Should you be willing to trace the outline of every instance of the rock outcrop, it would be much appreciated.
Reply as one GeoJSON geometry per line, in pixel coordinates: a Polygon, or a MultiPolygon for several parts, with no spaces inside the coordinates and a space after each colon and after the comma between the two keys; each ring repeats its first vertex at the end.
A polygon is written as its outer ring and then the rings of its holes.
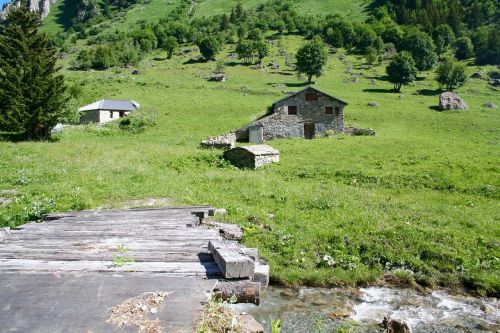
{"type": "Polygon", "coordinates": [[[467,104],[456,94],[452,92],[445,92],[440,95],[440,97],[439,106],[441,110],[467,110],[468,108],[467,104]]]}
{"type": "Polygon", "coordinates": [[[384,333],[412,333],[412,329],[410,327],[406,322],[389,318],[390,317],[384,317],[384,318],[381,324],[385,329],[384,333]]]}
{"type": "Polygon", "coordinates": [[[24,2],[29,6],[30,11],[40,13],[42,19],[48,16],[50,12],[50,7],[55,4],[56,0],[15,0],[7,4],[4,9],[0,11],[0,20],[4,19],[10,8],[15,7],[19,7],[24,2]]]}

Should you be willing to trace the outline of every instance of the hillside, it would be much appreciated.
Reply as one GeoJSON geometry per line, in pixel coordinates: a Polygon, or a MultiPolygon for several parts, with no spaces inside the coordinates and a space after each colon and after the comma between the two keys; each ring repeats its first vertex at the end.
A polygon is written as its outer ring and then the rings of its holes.
{"type": "MultiPolygon", "coordinates": [[[[469,104],[469,111],[437,111],[440,87],[435,80],[438,61],[456,52],[450,42],[439,54],[433,53],[434,65],[418,71],[416,79],[396,93],[385,72],[396,51],[391,39],[400,32],[398,47],[405,48],[404,37],[416,31],[395,23],[386,11],[371,23],[362,23],[363,2],[296,0],[292,11],[277,1],[257,12],[251,9],[258,1],[243,2],[247,11],[231,17],[211,16],[235,9],[214,0],[201,1],[193,17],[188,17],[189,2],[178,0],[167,6],[165,20],[158,22],[165,8],[161,1],[152,0],[146,5],[134,5],[122,11],[112,7],[113,18],[87,22],[53,40],[62,49],[58,62],[74,94],[74,108],[101,99],[133,99],[141,104],[143,111],[138,114],[155,124],[138,133],[125,131],[116,126],[69,126],[51,142],[0,142],[0,189],[16,189],[15,201],[10,206],[0,206],[0,226],[17,226],[46,212],[132,205],[150,200],[179,205],[207,204],[227,209],[228,215],[216,217],[243,226],[245,233],[244,240],[247,246],[258,247],[271,266],[273,281],[289,285],[353,285],[379,282],[384,272],[391,272],[398,282],[426,286],[465,286],[482,294],[499,295],[499,167],[500,116],[498,109],[485,107],[486,103],[500,104],[499,88],[489,83],[489,76],[498,72],[494,53],[481,65],[472,53],[458,63],[465,65],[466,83],[455,90],[469,104]],[[359,137],[336,133],[315,140],[279,139],[268,143],[281,152],[281,162],[258,170],[240,170],[223,161],[221,151],[200,149],[200,140],[242,127],[263,114],[274,101],[305,86],[304,78],[296,75],[295,53],[316,33],[324,39],[328,53],[323,75],[314,79],[317,87],[349,103],[345,110],[345,125],[375,129],[376,137],[359,137]],[[281,69],[257,68],[255,55],[248,63],[234,52],[242,40],[258,33],[269,49],[261,64],[278,63],[281,69]],[[213,60],[204,59],[195,43],[208,40],[219,46],[213,60]],[[312,20],[301,15],[300,8],[324,14],[326,9],[353,13],[327,18],[321,15],[312,20]],[[223,69],[230,79],[219,84],[206,79],[217,69],[223,69]],[[176,39],[172,57],[168,58],[165,36],[176,39]],[[293,15],[293,20],[275,23],[282,13],[293,15]],[[252,29],[240,29],[242,20],[252,29]],[[255,25],[268,28],[255,33],[255,25]],[[353,24],[350,17],[361,19],[353,24]],[[379,107],[367,106],[374,101],[379,107]]],[[[461,32],[475,39],[486,36],[486,47],[496,26],[487,17],[482,26],[461,32]]],[[[57,20],[65,8],[62,1],[45,22],[44,29],[54,34],[62,29],[57,20]]],[[[434,31],[423,32],[434,49],[434,31]]],[[[419,20],[417,10],[404,19],[419,20]]]]}

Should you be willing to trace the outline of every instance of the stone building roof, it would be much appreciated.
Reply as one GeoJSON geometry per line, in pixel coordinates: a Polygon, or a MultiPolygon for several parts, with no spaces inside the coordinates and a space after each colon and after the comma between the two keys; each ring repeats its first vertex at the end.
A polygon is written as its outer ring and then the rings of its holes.
{"type": "Polygon", "coordinates": [[[276,155],[279,154],[279,151],[267,145],[253,145],[249,146],[243,146],[238,148],[244,149],[256,156],[276,155]]]}
{"type": "Polygon", "coordinates": [[[140,105],[136,102],[132,100],[108,100],[104,99],[99,101],[98,101],[80,108],[78,111],[81,112],[98,110],[121,111],[134,111],[140,108],[140,105]]]}
{"type": "Polygon", "coordinates": [[[325,92],[320,90],[315,87],[309,86],[306,87],[296,92],[282,98],[276,101],[272,104],[273,106],[280,102],[303,92],[310,89],[314,90],[327,96],[340,102],[345,105],[348,105],[348,103],[340,99],[325,92]]]}

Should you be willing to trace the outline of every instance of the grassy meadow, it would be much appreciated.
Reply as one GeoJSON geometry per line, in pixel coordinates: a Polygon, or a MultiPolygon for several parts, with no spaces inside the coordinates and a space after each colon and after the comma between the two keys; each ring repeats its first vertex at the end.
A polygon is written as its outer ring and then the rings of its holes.
{"type": "MultiPolygon", "coordinates": [[[[140,75],[131,75],[131,69],[119,68],[103,71],[80,72],[67,69],[74,54],[60,62],[68,81],[81,86],[84,96],[82,103],[90,103],[98,99],[134,99],[142,105],[144,112],[154,112],[156,125],[139,134],[125,132],[113,126],[101,128],[91,125],[68,128],[52,142],[0,142],[0,190],[16,189],[19,193],[11,206],[0,206],[0,225],[14,227],[47,211],[61,211],[120,206],[133,199],[166,198],[174,205],[204,204],[226,208],[229,214],[217,218],[244,226],[246,245],[259,248],[261,255],[270,263],[273,281],[286,284],[333,285],[350,285],[376,282],[385,271],[392,271],[409,283],[416,281],[423,285],[465,285],[482,293],[500,294],[499,212],[500,116],[498,109],[486,109],[481,106],[489,101],[500,105],[499,92],[482,80],[471,80],[457,91],[471,107],[467,112],[436,112],[439,92],[432,73],[421,73],[419,80],[399,93],[390,92],[392,85],[383,79],[385,64],[367,66],[362,58],[347,56],[353,67],[351,75],[337,55],[332,53],[324,75],[316,81],[317,87],[350,103],[345,109],[346,125],[374,128],[376,137],[351,137],[340,134],[314,140],[287,139],[267,142],[281,152],[281,162],[258,170],[240,170],[223,161],[220,151],[199,149],[200,140],[239,128],[264,113],[270,104],[283,96],[283,92],[300,89],[303,83],[285,63],[284,49],[290,61],[303,40],[295,36],[285,36],[274,42],[271,53],[265,62],[276,61],[285,67],[278,73],[269,69],[255,70],[236,61],[229,61],[226,71],[230,79],[223,84],[206,81],[216,63],[189,62],[198,52],[181,50],[169,61],[163,52],[154,53],[139,64],[140,75]],[[366,105],[371,100],[380,104],[376,109],[366,105]]],[[[489,70],[470,65],[469,72],[489,70]]],[[[217,58],[228,60],[229,48],[217,58]]]]}

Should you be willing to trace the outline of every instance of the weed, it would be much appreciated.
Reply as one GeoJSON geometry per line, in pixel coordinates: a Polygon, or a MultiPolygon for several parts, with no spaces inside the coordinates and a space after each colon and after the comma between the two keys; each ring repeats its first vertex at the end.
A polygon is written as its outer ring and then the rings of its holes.
{"type": "Polygon", "coordinates": [[[119,244],[121,245],[118,245],[117,249],[120,253],[118,254],[113,255],[113,265],[116,267],[121,267],[127,264],[130,264],[134,262],[134,260],[132,257],[124,255],[129,251],[128,247],[127,249],[124,244],[119,244]]]}

